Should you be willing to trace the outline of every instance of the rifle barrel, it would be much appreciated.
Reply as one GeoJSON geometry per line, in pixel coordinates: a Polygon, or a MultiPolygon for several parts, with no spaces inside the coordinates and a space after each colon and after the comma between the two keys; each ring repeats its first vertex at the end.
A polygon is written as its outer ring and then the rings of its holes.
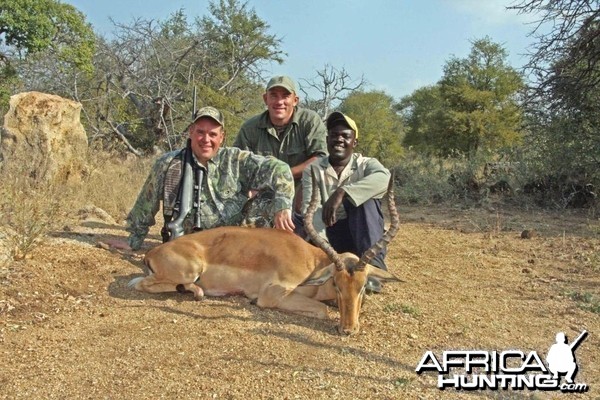
{"type": "Polygon", "coordinates": [[[586,338],[588,333],[587,330],[583,330],[579,336],[574,340],[571,342],[570,347],[572,349],[579,345],[582,340],[586,338]]]}

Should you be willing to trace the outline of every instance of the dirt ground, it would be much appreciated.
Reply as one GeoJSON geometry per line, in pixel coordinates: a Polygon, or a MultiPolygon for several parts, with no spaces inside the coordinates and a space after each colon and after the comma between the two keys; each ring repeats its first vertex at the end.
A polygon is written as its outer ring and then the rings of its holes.
{"type": "MultiPolygon", "coordinates": [[[[542,399],[553,398],[600,399],[600,225],[598,216],[521,211],[401,208],[402,228],[389,248],[388,269],[404,281],[386,285],[382,294],[368,296],[361,315],[361,333],[347,338],[336,334],[336,309],[331,308],[329,322],[255,307],[244,297],[210,298],[195,303],[191,296],[177,293],[154,295],[128,290],[127,281],[142,274],[140,257],[98,248],[97,242],[126,236],[123,227],[92,219],[70,222],[33,251],[30,258],[0,267],[0,399],[132,399],[169,398],[228,399],[430,399],[445,398],[542,399]],[[480,391],[438,390],[436,373],[415,374],[415,368],[428,349],[439,355],[443,350],[507,350],[536,351],[543,360],[557,332],[565,332],[570,341],[585,329],[590,333],[575,351],[579,369],[575,382],[586,383],[590,390],[583,394],[537,391],[480,391]],[[521,239],[523,229],[535,229],[537,235],[530,239],[521,239]]],[[[160,243],[157,231],[153,231],[145,249],[160,243]]]]}

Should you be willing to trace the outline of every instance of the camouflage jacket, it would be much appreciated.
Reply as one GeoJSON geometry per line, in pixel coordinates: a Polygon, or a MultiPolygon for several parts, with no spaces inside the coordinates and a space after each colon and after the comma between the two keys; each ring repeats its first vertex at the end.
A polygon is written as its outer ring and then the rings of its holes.
{"type": "MultiPolygon", "coordinates": [[[[269,202],[269,213],[271,218],[278,210],[291,209],[294,193],[294,184],[289,166],[273,157],[264,157],[236,148],[222,147],[208,163],[208,169],[202,186],[201,199],[201,228],[205,229],[227,225],[239,225],[242,220],[242,209],[248,201],[248,192],[253,190],[268,194],[269,202]]],[[[156,161],[127,218],[127,230],[130,234],[128,242],[132,249],[139,249],[151,226],[156,225],[155,217],[160,208],[160,204],[163,198],[165,174],[171,160],[179,155],[182,150],[177,150],[163,155],[156,161]]],[[[193,225],[191,212],[184,222],[185,233],[190,233],[193,225]]]]}

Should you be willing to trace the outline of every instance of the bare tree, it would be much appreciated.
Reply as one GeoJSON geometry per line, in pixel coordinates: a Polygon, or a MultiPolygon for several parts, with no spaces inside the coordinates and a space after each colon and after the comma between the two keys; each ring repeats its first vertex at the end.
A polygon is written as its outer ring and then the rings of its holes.
{"type": "Polygon", "coordinates": [[[600,93],[598,89],[600,82],[600,0],[522,0],[519,4],[510,8],[540,16],[532,33],[537,39],[526,69],[536,78],[527,94],[525,106],[527,129],[530,133],[525,136],[525,149],[533,171],[537,171],[539,182],[554,182],[548,186],[548,194],[564,201],[564,195],[578,187],[598,187],[600,183],[600,131],[598,124],[600,117],[600,93]]]}
{"type": "Polygon", "coordinates": [[[530,34],[537,39],[537,43],[533,46],[530,60],[525,67],[526,71],[530,72],[536,81],[535,94],[540,97],[544,97],[547,92],[561,76],[564,70],[558,64],[567,58],[569,64],[586,66],[578,69],[577,81],[582,85],[581,89],[589,89],[596,86],[600,83],[600,75],[597,71],[600,66],[600,0],[522,0],[521,2],[507,8],[516,10],[521,14],[532,14],[539,16],[530,34]],[[542,32],[549,27],[547,34],[542,32]]]}
{"type": "Polygon", "coordinates": [[[304,84],[300,83],[300,90],[304,95],[304,104],[316,111],[324,120],[330,112],[350,94],[361,89],[367,82],[362,74],[359,79],[352,79],[349,74],[344,68],[338,69],[326,63],[323,69],[317,71],[317,75],[311,79],[300,79],[304,84]],[[309,89],[312,89],[319,94],[319,98],[312,98],[309,94],[309,89]]]}

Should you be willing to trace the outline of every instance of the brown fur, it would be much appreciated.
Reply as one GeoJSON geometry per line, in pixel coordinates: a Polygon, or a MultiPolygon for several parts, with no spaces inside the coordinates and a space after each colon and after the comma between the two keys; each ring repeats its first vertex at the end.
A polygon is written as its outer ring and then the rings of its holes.
{"type": "MultiPolygon", "coordinates": [[[[193,292],[196,300],[205,295],[218,296],[241,293],[256,302],[259,307],[275,308],[323,319],[327,318],[327,306],[320,301],[337,299],[341,314],[339,331],[348,334],[358,332],[358,318],[364,285],[373,266],[349,275],[347,271],[338,271],[330,261],[326,253],[291,233],[269,228],[222,227],[183,236],[153,248],[146,254],[145,261],[153,273],[143,278],[136,278],[129,283],[138,290],[153,293],[171,291],[177,291],[178,286],[193,292]]],[[[358,262],[358,257],[345,252],[341,257],[348,261],[350,268],[358,262]]],[[[395,279],[390,273],[378,270],[386,279],[395,279]]]]}

